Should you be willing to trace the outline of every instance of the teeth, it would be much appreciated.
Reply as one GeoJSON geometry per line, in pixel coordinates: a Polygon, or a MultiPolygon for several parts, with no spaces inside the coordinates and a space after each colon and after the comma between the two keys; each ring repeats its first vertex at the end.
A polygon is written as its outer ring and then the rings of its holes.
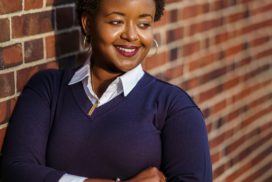
{"type": "Polygon", "coordinates": [[[131,49],[121,47],[117,47],[119,50],[130,53],[134,52],[136,49],[135,48],[131,49]]]}

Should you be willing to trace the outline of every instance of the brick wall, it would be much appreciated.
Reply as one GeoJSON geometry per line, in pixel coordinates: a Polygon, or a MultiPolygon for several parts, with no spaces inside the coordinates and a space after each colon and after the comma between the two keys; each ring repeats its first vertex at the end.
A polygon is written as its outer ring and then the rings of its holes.
{"type": "MultiPolygon", "coordinates": [[[[272,0],[168,0],[165,15],[157,25],[154,34],[160,45],[157,56],[147,58],[143,65],[150,73],[179,86],[188,91],[201,108],[206,119],[213,163],[214,181],[268,181],[272,179],[272,62],[272,0]]],[[[84,58],[79,27],[75,26],[77,24],[73,0],[11,0],[0,0],[0,147],[4,136],[9,118],[22,88],[31,75],[41,69],[61,67],[69,67],[77,64],[74,60],[84,58]]]]}

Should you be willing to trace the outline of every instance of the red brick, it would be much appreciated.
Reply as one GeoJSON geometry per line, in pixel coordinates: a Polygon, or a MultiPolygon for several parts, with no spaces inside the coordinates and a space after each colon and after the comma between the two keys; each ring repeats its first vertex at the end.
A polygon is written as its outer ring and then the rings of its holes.
{"type": "Polygon", "coordinates": [[[236,37],[237,37],[236,32],[234,31],[232,32],[224,32],[219,34],[215,36],[215,44],[218,44],[223,43],[227,41],[236,37]]]}
{"type": "Polygon", "coordinates": [[[10,113],[9,111],[9,118],[13,112],[14,109],[17,101],[18,97],[14,97],[14,98],[10,100],[10,104],[9,109],[10,113]]]}
{"type": "Polygon", "coordinates": [[[196,87],[200,85],[200,81],[199,78],[195,78],[197,77],[187,80],[183,81],[180,86],[181,87],[186,90],[188,90],[196,87]]]}
{"type": "Polygon", "coordinates": [[[270,36],[266,35],[262,37],[260,37],[255,39],[249,43],[251,48],[252,47],[253,47],[264,44],[265,43],[269,42],[270,38],[271,40],[270,36]]]}
{"type": "MultiPolygon", "coordinates": [[[[265,139],[267,139],[267,137],[262,138],[260,134],[255,133],[257,140],[258,138],[260,139],[256,141],[248,144],[246,146],[242,148],[241,152],[240,152],[236,155],[232,157],[229,161],[229,165],[230,167],[234,165],[235,165],[241,161],[245,159],[250,155],[253,150],[259,147],[265,143],[266,142],[262,140],[265,139]]],[[[238,174],[234,174],[237,172],[234,172],[232,177],[236,176],[238,174]]],[[[243,136],[245,137],[247,141],[250,139],[246,138],[247,135],[243,136]]],[[[239,131],[238,128],[237,131],[239,131]]],[[[227,152],[226,155],[228,154],[227,152]]],[[[239,168],[238,170],[240,170],[239,168]]]]}
{"type": "Polygon", "coordinates": [[[41,59],[44,57],[43,50],[43,40],[41,39],[35,39],[37,40],[33,40],[31,41],[25,42],[24,46],[25,60],[27,62],[29,62],[41,59]]]}
{"type": "Polygon", "coordinates": [[[9,101],[0,102],[0,114],[1,112],[0,117],[0,124],[5,123],[7,118],[8,118],[9,103],[11,101],[7,100],[9,101]]]}
{"type": "Polygon", "coordinates": [[[222,85],[217,85],[219,86],[216,86],[212,88],[207,90],[200,93],[199,96],[198,102],[200,103],[204,101],[208,100],[220,93],[223,92],[222,85]]]}
{"type": "Polygon", "coordinates": [[[204,67],[209,65],[218,60],[218,54],[216,53],[211,53],[209,54],[208,54],[202,57],[200,57],[195,60],[193,60],[188,63],[189,65],[189,71],[192,71],[198,69],[202,69],[204,67]]]}
{"type": "Polygon", "coordinates": [[[25,2],[24,1],[25,5],[25,10],[38,9],[43,7],[43,0],[24,0],[25,2]]]}
{"type": "Polygon", "coordinates": [[[211,113],[213,114],[217,113],[222,110],[227,106],[227,102],[228,101],[224,100],[222,101],[221,101],[217,103],[211,107],[211,113]]]}
{"type": "Polygon", "coordinates": [[[180,14],[181,19],[185,19],[193,17],[207,13],[209,10],[209,4],[207,3],[203,4],[199,4],[191,5],[189,6],[184,8],[180,11],[181,15],[180,14]]]}
{"type": "Polygon", "coordinates": [[[194,53],[195,53],[200,50],[200,42],[198,41],[196,42],[191,42],[185,45],[183,45],[182,49],[181,47],[182,51],[182,56],[188,56],[194,53]]]}
{"type": "Polygon", "coordinates": [[[216,18],[218,19],[208,20],[204,21],[199,23],[193,24],[189,27],[189,35],[194,35],[194,34],[210,30],[211,29],[218,27],[222,25],[223,25],[223,19],[221,18],[216,18]]]}
{"type": "Polygon", "coordinates": [[[178,66],[174,67],[170,69],[169,69],[165,72],[164,73],[164,80],[169,81],[172,79],[174,79],[183,75],[183,66],[178,66]]]}
{"type": "Polygon", "coordinates": [[[244,44],[238,44],[240,45],[236,45],[227,49],[226,51],[225,49],[225,56],[227,57],[232,56],[241,52],[244,50],[244,44]]]}
{"type": "Polygon", "coordinates": [[[215,79],[217,79],[222,76],[226,74],[227,72],[228,74],[229,69],[228,71],[228,67],[220,67],[222,68],[218,68],[211,71],[199,77],[201,85],[202,84],[203,84],[215,79]]]}
{"type": "Polygon", "coordinates": [[[71,7],[67,7],[63,8],[57,9],[56,14],[57,22],[56,24],[58,30],[72,27],[74,24],[74,11],[73,13],[74,9],[71,7]]]}
{"type": "Polygon", "coordinates": [[[209,8],[213,11],[216,11],[224,9],[226,9],[230,6],[232,6],[236,4],[235,1],[236,0],[219,0],[212,2],[213,3],[209,6],[212,8],[209,8]]]}
{"type": "Polygon", "coordinates": [[[168,52],[163,52],[161,53],[160,53],[156,55],[146,58],[144,62],[143,63],[143,67],[147,70],[149,70],[167,63],[168,52]]]}
{"type": "Polygon", "coordinates": [[[46,53],[47,58],[49,58],[61,56],[65,54],[78,51],[80,47],[79,44],[79,32],[77,31],[71,31],[73,32],[69,32],[60,34],[54,36],[50,36],[46,38],[46,47],[47,55],[46,53]]]}
{"type": "MultiPolygon", "coordinates": [[[[263,160],[265,156],[271,154],[272,148],[270,145],[268,145],[269,147],[258,155],[256,156],[250,161],[241,166],[226,178],[226,181],[233,181],[242,174],[244,173],[255,165],[257,165],[257,163],[263,160]]],[[[236,156],[236,161],[238,162],[243,160],[257,148],[263,145],[272,137],[272,133],[267,136],[262,138],[248,147],[236,156]]]]}
{"type": "Polygon", "coordinates": [[[267,70],[268,72],[271,71],[270,67],[272,66],[269,64],[267,64],[262,66],[258,68],[257,68],[254,70],[244,75],[243,75],[242,79],[243,77],[243,81],[245,81],[255,77],[262,73],[266,72],[267,70]]]}
{"type": "Polygon", "coordinates": [[[250,109],[254,109],[255,108],[259,105],[266,102],[268,100],[272,99],[272,93],[270,93],[268,94],[263,96],[259,98],[248,104],[248,106],[250,109]]]}
{"type": "Polygon", "coordinates": [[[43,33],[49,32],[53,30],[54,28],[54,13],[51,11],[47,11],[45,12],[41,12],[30,14],[28,14],[20,16],[16,16],[12,18],[12,37],[17,38],[43,33]]]}
{"type": "Polygon", "coordinates": [[[240,77],[237,77],[233,78],[227,81],[223,84],[223,89],[226,90],[227,90],[236,86],[240,84],[240,77]]]}
{"type": "Polygon", "coordinates": [[[224,173],[226,169],[226,166],[223,164],[213,170],[213,178],[217,179],[215,178],[217,177],[224,173]]]}
{"type": "Polygon", "coordinates": [[[176,9],[174,9],[170,11],[170,22],[173,22],[174,23],[178,21],[178,10],[176,9]]]}
{"type": "Polygon", "coordinates": [[[252,16],[254,16],[258,14],[263,13],[267,11],[271,11],[272,9],[272,3],[270,4],[267,5],[267,4],[264,6],[262,6],[252,10],[251,11],[252,16]]]}
{"type": "MultiPolygon", "coordinates": [[[[212,123],[208,123],[207,125],[206,123],[206,126],[208,134],[211,133],[211,132],[213,129],[212,123]]],[[[207,117],[206,118],[204,114],[204,119],[208,118],[207,117]]]]}
{"type": "Polygon", "coordinates": [[[253,24],[249,24],[246,26],[240,29],[230,32],[224,32],[219,34],[215,36],[215,44],[218,44],[223,43],[228,40],[241,36],[245,36],[244,35],[257,30],[263,28],[267,27],[271,27],[272,25],[272,20],[265,20],[267,21],[260,22],[253,24]]]}
{"type": "Polygon", "coordinates": [[[1,0],[0,3],[0,15],[3,14],[5,14],[18,11],[22,10],[22,0],[11,0],[13,1],[7,0],[1,0]]]}
{"type": "Polygon", "coordinates": [[[67,4],[74,3],[74,0],[46,0],[46,5],[49,6],[54,6],[58,5],[67,4]]]}
{"type": "Polygon", "coordinates": [[[13,72],[9,72],[11,73],[0,74],[0,88],[1,86],[0,93],[0,98],[3,98],[8,96],[12,96],[15,92],[14,74],[13,72]]]}
{"type": "Polygon", "coordinates": [[[254,59],[257,60],[262,59],[260,58],[271,56],[272,54],[272,48],[270,48],[268,49],[263,51],[254,56],[254,59]]]}
{"type": "Polygon", "coordinates": [[[0,60],[0,66],[5,67],[9,67],[21,64],[23,59],[22,58],[22,48],[21,44],[16,44],[11,46],[10,46],[0,49],[0,58],[2,58],[2,60],[0,60]]]}
{"type": "Polygon", "coordinates": [[[202,40],[203,44],[203,47],[206,49],[211,48],[209,47],[213,44],[211,44],[212,40],[212,38],[204,38],[206,39],[202,40]]]}
{"type": "Polygon", "coordinates": [[[222,153],[221,152],[217,152],[212,155],[211,156],[212,163],[216,163],[218,161],[222,158],[222,153]]]}
{"type": "Polygon", "coordinates": [[[248,4],[249,3],[254,0],[239,0],[240,3],[248,4]]]}
{"type": "MultiPolygon", "coordinates": [[[[259,178],[261,176],[267,172],[271,172],[272,166],[272,162],[270,162],[266,164],[259,169],[257,171],[246,178],[245,177],[244,181],[249,181],[247,182],[253,181],[257,181],[259,178]]],[[[263,182],[267,182],[271,181],[272,177],[272,176],[271,174],[269,178],[268,176],[269,179],[263,181],[263,182]]],[[[271,148],[270,150],[269,148],[270,152],[272,152],[271,148]]],[[[263,154],[266,155],[268,154],[263,154]]],[[[261,161],[256,161],[259,162],[261,161]]]]}
{"type": "Polygon", "coordinates": [[[214,138],[209,141],[209,144],[211,148],[218,146],[224,142],[224,141],[228,139],[235,134],[235,130],[236,129],[233,128],[229,129],[225,131],[221,134],[218,135],[214,138]]]}
{"type": "Polygon", "coordinates": [[[245,18],[246,16],[246,12],[240,12],[232,14],[226,18],[228,23],[233,23],[245,18]]]}
{"type": "Polygon", "coordinates": [[[255,31],[259,29],[264,29],[266,27],[271,27],[272,25],[272,19],[271,19],[269,20],[268,20],[260,22],[254,24],[254,23],[247,25],[249,26],[244,27],[239,31],[238,35],[241,35],[249,33],[255,31]]]}
{"type": "Polygon", "coordinates": [[[170,61],[174,61],[174,60],[178,59],[179,55],[179,48],[174,48],[170,50],[170,61]]]}
{"type": "Polygon", "coordinates": [[[0,43],[3,42],[10,40],[10,30],[9,21],[6,17],[6,19],[0,19],[0,25],[1,29],[0,38],[0,43]]]}
{"type": "Polygon", "coordinates": [[[253,93],[257,91],[265,86],[269,85],[270,83],[271,85],[272,80],[269,80],[262,83],[260,83],[250,86],[244,86],[242,90],[236,94],[232,96],[232,100],[231,98],[232,104],[234,104],[240,100],[246,97],[247,97],[253,93]]]}
{"type": "Polygon", "coordinates": [[[7,127],[3,127],[5,128],[0,129],[0,152],[2,149],[3,143],[5,136],[7,127]]]}
{"type": "Polygon", "coordinates": [[[246,127],[257,121],[257,119],[263,116],[271,113],[272,111],[272,106],[268,107],[256,113],[243,121],[240,125],[240,127],[241,129],[246,127]]]}
{"type": "Polygon", "coordinates": [[[15,105],[16,99],[12,98],[14,99],[12,99],[5,101],[1,102],[0,105],[0,124],[7,123],[11,115],[11,114],[13,111],[15,105]]]}
{"type": "Polygon", "coordinates": [[[55,61],[51,61],[53,62],[46,63],[42,65],[39,66],[39,68],[43,70],[46,69],[58,69],[59,67],[57,62],[55,61]]]}
{"type": "Polygon", "coordinates": [[[50,37],[46,37],[46,56],[47,58],[51,58],[56,56],[56,43],[55,36],[48,36],[50,37]]]}
{"type": "Polygon", "coordinates": [[[32,76],[37,72],[39,71],[39,67],[29,67],[31,68],[27,68],[17,71],[17,92],[23,91],[22,90],[23,88],[27,82],[31,77],[32,76]]]}
{"type": "Polygon", "coordinates": [[[231,174],[231,175],[226,178],[227,180],[225,181],[234,181],[240,176],[254,166],[253,165],[253,164],[246,163],[246,164],[238,168],[238,170],[237,170],[231,174]]]}
{"type": "Polygon", "coordinates": [[[252,62],[252,58],[251,57],[248,57],[244,58],[238,62],[235,63],[235,67],[239,68],[244,66],[247,65],[248,65],[252,62]]]}
{"type": "Polygon", "coordinates": [[[182,27],[178,27],[180,28],[173,29],[168,31],[167,34],[167,43],[170,43],[174,41],[177,41],[183,38],[183,33],[184,31],[182,27]]]}
{"type": "Polygon", "coordinates": [[[179,2],[181,0],[166,0],[166,3],[170,3],[179,2]]]}
{"type": "MultiPolygon", "coordinates": [[[[234,152],[235,151],[244,143],[249,140],[255,140],[253,139],[260,136],[258,136],[260,133],[258,128],[255,128],[254,130],[244,135],[243,135],[236,140],[231,143],[227,145],[224,151],[225,156],[226,155],[230,155],[229,154],[234,152]]],[[[266,128],[267,130],[270,128],[266,128]]]]}

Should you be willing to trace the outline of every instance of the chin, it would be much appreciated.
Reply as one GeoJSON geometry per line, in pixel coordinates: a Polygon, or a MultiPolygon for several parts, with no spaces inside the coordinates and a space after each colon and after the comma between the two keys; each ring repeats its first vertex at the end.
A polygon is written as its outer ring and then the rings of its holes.
{"type": "Polygon", "coordinates": [[[139,62],[135,63],[137,62],[131,63],[131,61],[127,61],[129,62],[123,63],[118,67],[124,72],[127,72],[133,69],[139,65],[140,64],[142,63],[140,62],[139,62]]]}

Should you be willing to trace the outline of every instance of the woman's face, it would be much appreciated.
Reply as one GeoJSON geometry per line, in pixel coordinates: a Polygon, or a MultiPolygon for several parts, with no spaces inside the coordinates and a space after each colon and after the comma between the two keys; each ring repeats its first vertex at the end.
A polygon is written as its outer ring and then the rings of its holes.
{"type": "Polygon", "coordinates": [[[145,57],[153,44],[153,38],[152,29],[154,21],[155,11],[155,4],[154,0],[101,0],[97,13],[95,15],[83,16],[82,20],[83,26],[88,34],[89,34],[93,50],[92,59],[95,65],[101,66],[111,72],[118,73],[124,73],[136,67],[145,57]]]}

